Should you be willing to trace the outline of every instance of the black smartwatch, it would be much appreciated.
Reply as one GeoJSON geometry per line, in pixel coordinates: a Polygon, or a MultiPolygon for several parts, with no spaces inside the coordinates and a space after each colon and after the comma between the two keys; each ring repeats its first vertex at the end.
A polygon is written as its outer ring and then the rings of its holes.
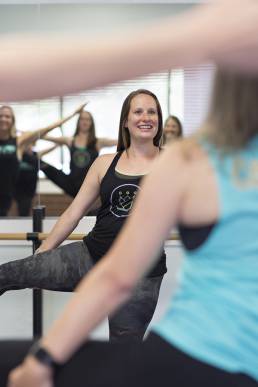
{"type": "Polygon", "coordinates": [[[61,366],[61,364],[57,363],[53,358],[51,354],[44,348],[40,345],[40,341],[39,343],[38,341],[34,343],[29,351],[29,355],[31,355],[35,357],[40,363],[52,368],[55,374],[58,371],[61,366]]]}

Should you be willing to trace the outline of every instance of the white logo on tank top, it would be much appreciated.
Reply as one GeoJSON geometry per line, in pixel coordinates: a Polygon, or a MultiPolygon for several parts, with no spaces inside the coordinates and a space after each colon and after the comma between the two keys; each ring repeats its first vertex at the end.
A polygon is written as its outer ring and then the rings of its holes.
{"type": "Polygon", "coordinates": [[[112,192],[110,198],[110,202],[111,204],[110,209],[111,213],[117,217],[126,217],[130,214],[129,213],[133,206],[134,201],[138,191],[141,188],[137,185],[133,184],[124,184],[115,188],[112,192]]]}

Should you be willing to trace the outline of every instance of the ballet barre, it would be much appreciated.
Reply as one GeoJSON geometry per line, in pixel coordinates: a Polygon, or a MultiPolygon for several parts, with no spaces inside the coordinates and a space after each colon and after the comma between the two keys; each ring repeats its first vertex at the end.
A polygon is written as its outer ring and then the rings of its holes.
{"type": "MultiPolygon", "coordinates": [[[[16,241],[42,241],[46,239],[50,234],[49,233],[37,232],[29,232],[27,233],[0,233],[0,240],[11,241],[9,240],[16,241]]],[[[66,240],[71,240],[78,241],[83,239],[86,235],[87,234],[73,233],[66,238],[66,240]]],[[[179,235],[175,232],[174,232],[166,239],[169,241],[175,241],[179,240],[179,235]]]]}
{"type": "MultiPolygon", "coordinates": [[[[42,228],[42,211],[38,211],[34,220],[33,225],[33,229],[38,231],[29,232],[25,233],[0,233],[0,240],[5,241],[28,241],[32,242],[33,253],[38,249],[42,241],[46,239],[50,234],[48,233],[41,232],[42,228]]],[[[42,334],[43,326],[42,318],[43,312],[43,298],[41,289],[33,289],[33,337],[36,339],[40,338],[42,334]]],[[[72,233],[65,239],[72,241],[79,241],[83,239],[87,234],[76,233],[72,233]]],[[[172,232],[166,241],[179,241],[180,239],[177,232],[172,232]]]]}
{"type": "MultiPolygon", "coordinates": [[[[0,233],[0,240],[4,240],[9,241],[7,240],[20,241],[32,241],[36,240],[41,241],[45,240],[48,237],[49,233],[37,232],[30,232],[26,233],[0,233]]],[[[68,239],[66,240],[82,240],[85,235],[86,234],[72,234],[66,238],[68,239]]]]}

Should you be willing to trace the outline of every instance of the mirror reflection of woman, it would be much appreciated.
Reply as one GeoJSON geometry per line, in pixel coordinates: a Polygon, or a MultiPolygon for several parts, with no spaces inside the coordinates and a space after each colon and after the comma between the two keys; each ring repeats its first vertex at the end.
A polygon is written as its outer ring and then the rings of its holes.
{"type": "Polygon", "coordinates": [[[117,140],[114,140],[106,138],[97,138],[95,132],[95,125],[93,117],[91,113],[87,111],[81,111],[77,121],[75,133],[72,137],[63,136],[59,137],[55,137],[45,136],[45,140],[51,141],[58,145],[64,145],[68,147],[70,154],[70,173],[66,174],[62,171],[44,162],[41,162],[41,169],[45,174],[46,176],[66,193],[74,198],[77,194],[90,167],[98,156],[100,150],[104,147],[111,147],[117,145],[117,140]]]}
{"type": "Polygon", "coordinates": [[[16,181],[19,173],[19,165],[26,153],[28,146],[54,129],[60,126],[82,110],[85,105],[83,103],[74,113],[63,119],[61,119],[54,123],[44,128],[33,131],[25,131],[19,136],[16,135],[16,123],[13,109],[9,106],[1,106],[0,109],[0,184],[0,216],[6,216],[10,208],[14,194],[16,181]]]}
{"type": "Polygon", "coordinates": [[[163,145],[167,145],[169,142],[179,138],[182,138],[183,136],[183,129],[182,124],[178,117],[173,115],[169,115],[165,121],[164,125],[163,134],[163,145]]]}

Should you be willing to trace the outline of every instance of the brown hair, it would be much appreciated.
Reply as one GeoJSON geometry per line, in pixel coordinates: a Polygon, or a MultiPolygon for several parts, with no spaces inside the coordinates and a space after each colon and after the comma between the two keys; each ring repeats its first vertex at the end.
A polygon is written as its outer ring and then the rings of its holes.
{"type": "Polygon", "coordinates": [[[79,134],[80,128],[80,123],[81,115],[86,112],[87,113],[88,113],[91,119],[91,125],[89,129],[89,135],[87,145],[88,148],[95,148],[97,140],[95,130],[95,123],[93,117],[91,113],[87,111],[82,111],[79,116],[77,121],[76,128],[73,138],[74,137],[79,134]]]}
{"type": "Polygon", "coordinates": [[[249,140],[258,133],[258,116],[257,112],[258,90],[258,77],[237,74],[224,71],[218,70],[215,77],[213,93],[209,113],[206,122],[207,129],[206,134],[207,138],[213,143],[224,150],[228,150],[239,149],[246,145],[249,140]]]}
{"type": "Polygon", "coordinates": [[[157,108],[158,116],[158,131],[156,135],[153,140],[153,144],[158,147],[161,145],[163,131],[163,127],[162,112],[160,104],[155,94],[148,90],[144,89],[138,89],[138,90],[131,92],[126,98],[122,106],[120,118],[119,129],[118,140],[117,151],[122,151],[128,149],[130,146],[130,135],[129,131],[127,127],[125,127],[125,123],[128,118],[131,102],[134,97],[140,94],[145,94],[151,96],[155,100],[157,108]]]}
{"type": "Polygon", "coordinates": [[[10,137],[11,137],[15,138],[16,136],[16,128],[15,124],[16,122],[14,112],[11,106],[7,105],[2,105],[0,108],[0,110],[7,109],[9,109],[11,113],[12,117],[12,125],[10,129],[10,133],[9,131],[10,137]]]}

